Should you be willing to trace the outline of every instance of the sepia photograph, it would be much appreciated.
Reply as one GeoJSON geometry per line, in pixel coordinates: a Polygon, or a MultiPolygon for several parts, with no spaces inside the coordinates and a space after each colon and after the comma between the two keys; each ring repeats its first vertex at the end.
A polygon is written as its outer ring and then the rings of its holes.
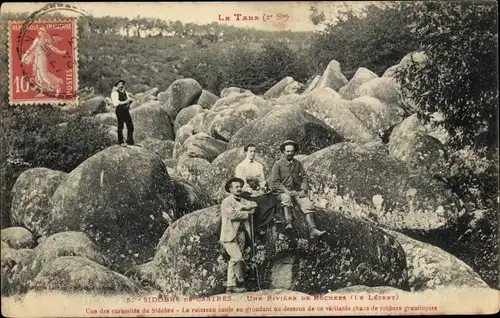
{"type": "Polygon", "coordinates": [[[494,314],[500,310],[499,241],[498,2],[484,1],[356,1],[112,2],[2,3],[0,10],[0,196],[1,227],[1,305],[3,317],[87,317],[316,316],[494,314]]]}

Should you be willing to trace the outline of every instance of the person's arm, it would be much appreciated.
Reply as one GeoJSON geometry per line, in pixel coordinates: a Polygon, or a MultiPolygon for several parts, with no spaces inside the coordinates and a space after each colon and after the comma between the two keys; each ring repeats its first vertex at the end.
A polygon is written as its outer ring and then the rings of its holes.
{"type": "Polygon", "coordinates": [[[275,191],[283,192],[284,193],[288,193],[288,191],[281,182],[280,169],[279,164],[277,161],[273,166],[272,170],[271,189],[275,191]]]}
{"type": "Polygon", "coordinates": [[[67,51],[63,50],[62,51],[57,48],[51,44],[47,44],[47,47],[53,52],[60,55],[65,55],[67,51]]]}
{"type": "Polygon", "coordinates": [[[248,214],[250,214],[246,211],[242,210],[242,207],[233,208],[228,202],[222,202],[221,207],[221,214],[231,220],[244,220],[248,219],[248,214]]]}
{"type": "Polygon", "coordinates": [[[267,182],[265,177],[263,165],[261,164],[259,164],[259,176],[258,176],[260,183],[260,189],[263,190],[267,187],[266,186],[267,182]]]}
{"type": "Polygon", "coordinates": [[[303,163],[301,163],[297,161],[302,178],[301,186],[301,190],[305,192],[307,192],[309,189],[309,179],[302,164],[303,163]]]}
{"type": "Polygon", "coordinates": [[[117,107],[118,105],[119,107],[120,103],[118,96],[119,96],[117,91],[116,90],[111,93],[111,98],[113,106],[117,107]]]}

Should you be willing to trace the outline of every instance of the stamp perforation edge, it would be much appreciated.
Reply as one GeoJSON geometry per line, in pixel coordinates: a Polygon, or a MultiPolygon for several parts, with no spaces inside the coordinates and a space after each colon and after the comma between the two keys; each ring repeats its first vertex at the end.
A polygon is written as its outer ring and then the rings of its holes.
{"type": "MultiPolygon", "coordinates": [[[[70,100],[57,99],[53,100],[42,100],[16,101],[12,100],[11,87],[11,78],[12,72],[11,67],[12,63],[11,48],[12,36],[10,30],[12,24],[23,24],[28,20],[8,20],[7,27],[8,39],[7,43],[8,61],[8,85],[9,105],[13,106],[18,105],[49,105],[70,106],[79,103],[79,93],[75,94],[75,98],[70,100]]],[[[77,39],[77,44],[75,48],[73,48],[74,52],[75,71],[76,73],[74,77],[75,81],[75,87],[74,91],[78,93],[79,87],[79,78],[78,74],[79,64],[78,49],[79,43],[77,18],[70,17],[64,18],[57,18],[45,19],[41,18],[31,19],[32,22],[38,22],[57,23],[63,21],[73,21],[73,37],[77,39]]]]}

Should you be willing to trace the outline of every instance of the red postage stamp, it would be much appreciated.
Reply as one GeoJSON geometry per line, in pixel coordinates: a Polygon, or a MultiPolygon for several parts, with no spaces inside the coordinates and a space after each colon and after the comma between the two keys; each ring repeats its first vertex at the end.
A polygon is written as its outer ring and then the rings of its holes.
{"type": "Polygon", "coordinates": [[[69,19],[65,20],[45,20],[9,21],[9,99],[10,104],[58,104],[77,103],[78,96],[77,30],[75,20],[69,19]]]}

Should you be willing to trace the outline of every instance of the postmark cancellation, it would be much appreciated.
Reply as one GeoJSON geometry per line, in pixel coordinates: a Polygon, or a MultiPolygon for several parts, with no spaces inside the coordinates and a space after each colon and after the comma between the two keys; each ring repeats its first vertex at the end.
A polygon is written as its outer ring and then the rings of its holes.
{"type": "Polygon", "coordinates": [[[9,42],[9,101],[10,105],[33,104],[72,104],[78,102],[78,63],[77,40],[77,27],[75,19],[51,19],[43,20],[9,21],[8,26],[9,42]]]}

